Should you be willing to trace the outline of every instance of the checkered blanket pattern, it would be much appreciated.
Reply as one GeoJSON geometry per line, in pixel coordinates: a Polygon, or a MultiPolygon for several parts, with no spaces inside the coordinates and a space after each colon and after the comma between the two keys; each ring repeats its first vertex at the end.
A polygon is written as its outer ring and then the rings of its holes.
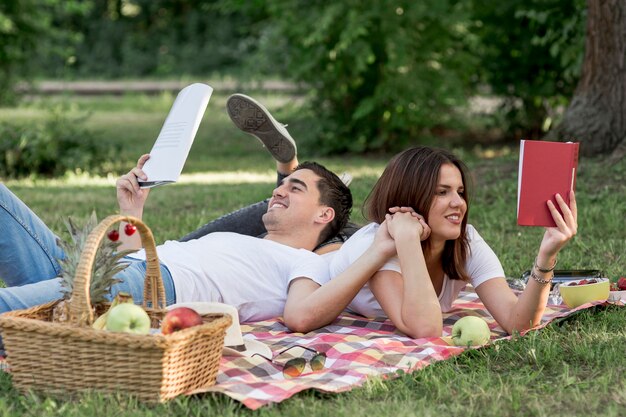
{"type": "MultiPolygon", "coordinates": [[[[451,346],[445,338],[450,335],[453,324],[460,318],[467,315],[479,316],[486,320],[492,332],[491,341],[510,338],[488,313],[474,291],[468,287],[455,302],[451,312],[444,314],[444,337],[434,338],[411,339],[398,332],[390,321],[381,319],[365,319],[357,315],[344,314],[331,324],[319,330],[305,334],[289,332],[280,319],[241,325],[246,338],[256,339],[267,344],[275,354],[285,348],[294,345],[302,345],[327,353],[326,369],[312,373],[308,366],[300,377],[286,379],[283,375],[281,366],[260,358],[223,357],[215,386],[195,391],[194,393],[209,392],[222,393],[242,403],[252,410],[271,403],[278,403],[303,390],[312,389],[332,393],[347,391],[362,385],[371,377],[391,378],[398,375],[398,371],[411,372],[418,370],[433,362],[450,358],[463,352],[467,348],[451,346]]],[[[555,319],[567,316],[576,311],[600,303],[596,301],[571,310],[564,305],[549,305],[538,328],[542,328],[555,319]]],[[[295,348],[275,359],[278,364],[286,362],[289,358],[301,354],[302,350],[295,348]]]]}

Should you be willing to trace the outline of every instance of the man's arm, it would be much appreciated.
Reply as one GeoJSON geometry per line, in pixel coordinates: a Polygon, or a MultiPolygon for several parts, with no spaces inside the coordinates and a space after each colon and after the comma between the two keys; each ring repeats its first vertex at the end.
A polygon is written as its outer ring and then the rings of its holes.
{"type": "Polygon", "coordinates": [[[296,279],[290,285],[284,312],[285,323],[290,330],[297,332],[307,332],[321,327],[333,321],[348,305],[363,286],[395,252],[395,245],[387,230],[384,222],[379,229],[373,243],[348,269],[321,286],[312,280],[305,277],[296,279]]]}
{"type": "MultiPolygon", "coordinates": [[[[136,217],[142,219],[144,206],[150,189],[143,189],[139,187],[138,178],[145,181],[148,178],[142,169],[146,161],[150,158],[150,154],[144,154],[139,159],[137,165],[126,174],[120,177],[116,182],[117,199],[119,204],[120,214],[136,217]]],[[[121,244],[118,250],[124,250],[129,249],[134,250],[138,250],[142,248],[141,239],[138,233],[128,236],[124,233],[125,222],[121,222],[119,231],[121,244]]]]}

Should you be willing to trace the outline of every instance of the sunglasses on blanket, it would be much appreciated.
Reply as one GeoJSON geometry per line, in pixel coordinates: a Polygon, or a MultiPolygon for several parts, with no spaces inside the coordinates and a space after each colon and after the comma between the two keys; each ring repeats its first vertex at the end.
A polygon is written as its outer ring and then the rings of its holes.
{"type": "MultiPolygon", "coordinates": [[[[308,361],[312,370],[316,372],[325,368],[326,354],[302,345],[293,345],[279,352],[271,359],[259,354],[254,354],[262,357],[270,362],[275,363],[274,359],[284,353],[292,349],[297,347],[314,353],[314,356],[308,361]]],[[[296,358],[293,358],[284,363],[282,371],[284,376],[290,378],[300,376],[304,370],[307,362],[306,358],[300,357],[296,358]]]]}

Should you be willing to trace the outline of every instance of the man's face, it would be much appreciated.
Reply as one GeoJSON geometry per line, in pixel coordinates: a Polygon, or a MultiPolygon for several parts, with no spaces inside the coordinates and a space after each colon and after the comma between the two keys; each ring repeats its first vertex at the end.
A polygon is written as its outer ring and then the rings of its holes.
{"type": "Polygon", "coordinates": [[[316,182],[321,178],[312,171],[307,169],[299,169],[283,180],[282,184],[274,189],[269,203],[267,212],[263,215],[263,221],[268,231],[275,230],[287,230],[291,229],[295,230],[315,223],[321,211],[326,207],[320,203],[320,193],[316,182]]]}

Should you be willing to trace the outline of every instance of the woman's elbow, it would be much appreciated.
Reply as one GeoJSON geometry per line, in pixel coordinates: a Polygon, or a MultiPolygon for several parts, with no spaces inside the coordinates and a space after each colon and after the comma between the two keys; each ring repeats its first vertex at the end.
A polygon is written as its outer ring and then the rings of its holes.
{"type": "Polygon", "coordinates": [[[284,322],[286,326],[291,332],[302,333],[306,333],[316,329],[321,326],[316,323],[314,319],[311,315],[307,314],[299,313],[295,313],[291,314],[285,313],[284,318],[284,322]]]}
{"type": "Polygon", "coordinates": [[[502,324],[501,327],[508,333],[506,334],[512,335],[515,333],[521,333],[533,328],[538,325],[540,324],[540,320],[535,321],[537,322],[518,323],[514,324],[502,324]]]}
{"type": "Polygon", "coordinates": [[[422,323],[420,324],[411,326],[407,326],[406,329],[401,329],[406,335],[414,339],[422,338],[426,338],[441,337],[443,330],[443,324],[429,323],[422,323]]]}
{"type": "Polygon", "coordinates": [[[535,311],[531,314],[526,313],[526,314],[519,313],[514,310],[508,317],[498,317],[496,320],[501,327],[510,335],[517,333],[522,333],[541,324],[541,320],[545,311],[545,308],[535,311]]]}

